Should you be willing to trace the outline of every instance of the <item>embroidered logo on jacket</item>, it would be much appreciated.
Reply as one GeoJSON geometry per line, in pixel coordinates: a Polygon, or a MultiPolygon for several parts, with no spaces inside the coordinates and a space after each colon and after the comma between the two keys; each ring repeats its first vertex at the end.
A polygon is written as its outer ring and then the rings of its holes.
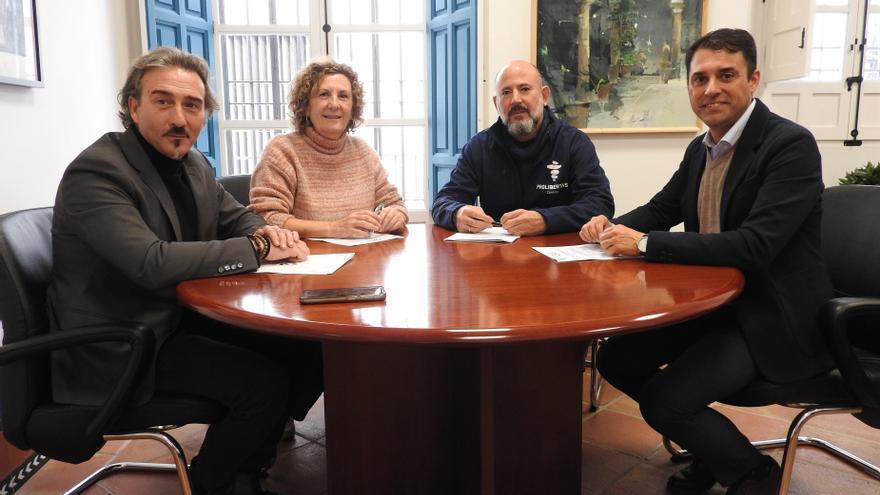
{"type": "Polygon", "coordinates": [[[557,182],[560,174],[560,169],[564,166],[555,160],[545,166],[549,171],[550,177],[553,183],[547,184],[536,184],[536,189],[542,191],[547,195],[558,194],[562,189],[566,189],[570,186],[568,182],[563,182],[561,183],[557,182]]]}
{"type": "Polygon", "coordinates": [[[545,167],[550,171],[550,175],[553,182],[556,182],[560,173],[559,171],[562,167],[562,164],[554,160],[549,164],[545,167]]]}

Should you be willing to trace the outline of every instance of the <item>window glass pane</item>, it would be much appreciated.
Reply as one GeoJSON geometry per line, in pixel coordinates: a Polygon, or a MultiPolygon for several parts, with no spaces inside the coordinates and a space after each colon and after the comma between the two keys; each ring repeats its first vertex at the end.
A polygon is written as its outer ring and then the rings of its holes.
{"type": "Polygon", "coordinates": [[[425,2],[412,0],[376,0],[372,2],[368,0],[330,0],[330,25],[369,24],[424,24],[424,6],[425,2]]]}
{"type": "Polygon", "coordinates": [[[367,0],[330,0],[329,4],[330,16],[330,25],[341,24],[361,24],[365,25],[374,23],[372,7],[372,2],[367,0]]]}
{"type": "Polygon", "coordinates": [[[268,0],[220,0],[219,4],[220,16],[220,22],[224,24],[269,24],[269,4],[268,0]]]}
{"type": "Polygon", "coordinates": [[[221,39],[221,53],[224,88],[224,118],[230,120],[284,120],[288,119],[287,104],[287,96],[292,78],[307,62],[309,57],[308,35],[222,34],[221,39]]]}
{"type": "Polygon", "coordinates": [[[277,135],[290,132],[290,128],[256,129],[241,129],[227,128],[225,132],[225,148],[227,168],[227,174],[231,175],[242,174],[250,174],[258,163],[263,151],[270,140],[277,135]]]}
{"type": "Polygon", "coordinates": [[[400,23],[405,24],[423,24],[425,20],[424,10],[426,2],[421,1],[401,0],[400,13],[400,23]]]}
{"type": "Polygon", "coordinates": [[[378,19],[379,23],[406,24],[420,24],[424,22],[424,12],[425,2],[405,0],[379,0],[379,14],[378,19]]]}
{"type": "MultiPolygon", "coordinates": [[[[880,80],[880,13],[872,13],[867,16],[866,34],[867,44],[865,48],[864,64],[863,69],[863,77],[868,80],[872,80],[876,81],[880,80]]],[[[875,0],[879,5],[880,0],[875,0]]]]}
{"type": "Polygon", "coordinates": [[[816,13],[815,18],[814,35],[811,56],[811,72],[808,79],[825,81],[832,80],[841,80],[844,60],[844,45],[846,38],[847,13],[816,13]]]}
{"type": "Polygon", "coordinates": [[[299,25],[309,24],[309,0],[219,0],[220,23],[236,25],[272,25],[276,24],[299,25]]]}
{"type": "Polygon", "coordinates": [[[421,208],[425,207],[424,187],[425,183],[425,166],[426,160],[425,153],[426,131],[425,126],[377,126],[373,127],[361,126],[355,130],[355,135],[365,140],[379,154],[381,161],[389,176],[389,181],[397,186],[400,194],[405,198],[408,207],[421,208]]]}
{"type": "Polygon", "coordinates": [[[377,23],[400,24],[400,0],[376,0],[377,8],[377,23]]]}
{"type": "Polygon", "coordinates": [[[375,106],[376,92],[376,83],[373,68],[374,37],[373,33],[336,33],[333,38],[336,56],[336,60],[349,65],[354,69],[364,90],[364,118],[376,118],[375,106]]]}
{"type": "Polygon", "coordinates": [[[424,34],[415,32],[388,32],[384,33],[340,33],[333,35],[338,60],[350,64],[357,72],[365,91],[365,106],[364,117],[369,118],[424,118],[426,114],[424,87],[424,34]]]}
{"type": "Polygon", "coordinates": [[[276,9],[277,15],[276,24],[297,25],[309,24],[309,3],[304,0],[285,0],[280,2],[276,2],[276,9]]]}

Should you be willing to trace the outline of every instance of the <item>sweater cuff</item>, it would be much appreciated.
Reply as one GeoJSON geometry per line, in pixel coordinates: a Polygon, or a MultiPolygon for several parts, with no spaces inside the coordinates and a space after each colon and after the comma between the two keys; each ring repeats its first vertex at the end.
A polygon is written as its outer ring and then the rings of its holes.
{"type": "Polygon", "coordinates": [[[284,226],[289,219],[295,218],[293,214],[277,212],[273,212],[264,217],[267,223],[281,228],[285,228],[284,226]]]}

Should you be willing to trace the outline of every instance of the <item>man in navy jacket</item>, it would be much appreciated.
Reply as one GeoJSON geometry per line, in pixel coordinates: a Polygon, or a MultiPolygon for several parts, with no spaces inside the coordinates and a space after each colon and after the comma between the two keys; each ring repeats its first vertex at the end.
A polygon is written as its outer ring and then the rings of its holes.
{"type": "Polygon", "coordinates": [[[596,215],[612,215],[614,207],[608,181],[601,167],[593,144],[584,133],[557,119],[545,105],[549,95],[549,87],[542,84],[541,77],[536,67],[526,61],[513,61],[501,70],[496,79],[496,95],[492,98],[500,116],[495,124],[477,134],[464,146],[461,156],[446,185],[439,191],[432,208],[434,222],[443,227],[464,232],[478,232],[498,221],[509,232],[516,235],[535,235],[577,231],[586,220],[596,215]]]}
{"type": "Polygon", "coordinates": [[[813,136],[804,128],[773,113],[753,95],[760,81],[754,40],[748,32],[736,29],[719,29],[696,41],[687,52],[688,90],[692,108],[709,129],[691,142],[677,171],[661,191],[646,204],[613,220],[596,216],[582,228],[581,237],[588,242],[598,242],[611,254],[642,255],[651,262],[733,266],[743,271],[745,282],[743,292],[732,304],[700,318],[655,331],[611,338],[600,350],[597,363],[606,380],[638,401],[644,419],[655,429],[694,454],[695,462],[669,479],[666,489],[672,493],[703,493],[717,482],[730,487],[727,493],[777,493],[781,470],[772,458],[760,454],[726,417],[708,406],[737,392],[758,378],[777,383],[789,383],[824,372],[832,366],[817,325],[818,308],[833,295],[830,280],[820,252],[821,196],[823,189],[820,154],[813,136]],[[684,221],[685,232],[669,232],[670,227],[684,221]]]}

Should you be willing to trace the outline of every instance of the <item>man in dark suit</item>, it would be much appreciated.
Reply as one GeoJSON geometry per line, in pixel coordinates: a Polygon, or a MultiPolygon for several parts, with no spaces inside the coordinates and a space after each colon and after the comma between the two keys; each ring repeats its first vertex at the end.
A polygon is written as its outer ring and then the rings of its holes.
{"type": "MultiPolygon", "coordinates": [[[[262,261],[303,259],[309,250],[294,232],[271,226],[241,205],[216,182],[212,167],[193,145],[209,114],[218,108],[208,85],[209,69],[203,59],[171,48],[158,48],[135,61],[119,97],[124,133],[107,133],[78,156],[66,170],[59,186],[54,209],[53,238],[54,265],[48,300],[53,332],[96,324],[139,322],[155,334],[156,348],[153,361],[131,399],[133,405],[146,401],[155,391],[201,395],[227,406],[228,414],[209,428],[198,456],[193,462],[192,479],[197,493],[248,494],[263,493],[255,476],[271,457],[288,415],[303,416],[320,391],[320,359],[308,356],[315,350],[291,351],[290,362],[303,363],[302,369],[268,357],[255,346],[234,345],[219,325],[183,311],[176,302],[175,285],[183,280],[254,271],[262,261]]],[[[52,354],[53,395],[58,402],[97,405],[107,398],[126,361],[127,351],[123,345],[100,344],[52,354]]]]}
{"type": "Polygon", "coordinates": [[[692,109],[708,128],[708,132],[692,141],[671,180],[646,204],[613,220],[595,216],[580,231],[586,242],[599,242],[610,254],[643,255],[650,262],[735,266],[744,272],[746,286],[737,301],[701,318],[656,331],[612,338],[600,350],[597,363],[604,378],[638,402],[644,418],[653,428],[693,453],[697,461],[669,479],[667,489],[673,493],[702,493],[717,482],[729,487],[728,493],[776,493],[780,471],[773,458],[761,455],[726,417],[707,406],[740,390],[758,377],[782,384],[820,373],[832,367],[816,324],[817,309],[832,295],[830,280],[820,254],[821,159],[814,138],[806,129],[774,114],[752,95],[760,80],[753,37],[743,30],[719,29],[697,40],[687,51],[688,89],[692,109]],[[685,232],[668,231],[683,221],[685,232]]]}

